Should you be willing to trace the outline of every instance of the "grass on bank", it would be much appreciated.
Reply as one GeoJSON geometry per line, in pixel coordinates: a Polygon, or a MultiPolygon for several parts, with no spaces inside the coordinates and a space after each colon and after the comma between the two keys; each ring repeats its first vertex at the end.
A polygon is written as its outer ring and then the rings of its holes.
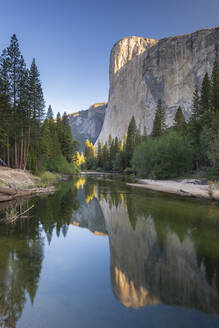
{"type": "Polygon", "coordinates": [[[76,174],[80,172],[80,169],[73,163],[69,163],[64,156],[60,156],[60,157],[51,160],[47,162],[39,173],[38,175],[40,178],[40,186],[45,187],[53,184],[59,181],[62,175],[72,175],[76,174]]]}
{"type": "Polygon", "coordinates": [[[61,176],[61,175],[57,173],[53,173],[48,171],[44,171],[39,174],[40,181],[38,185],[40,187],[47,187],[53,185],[53,184],[58,182],[60,180],[61,176]]]}

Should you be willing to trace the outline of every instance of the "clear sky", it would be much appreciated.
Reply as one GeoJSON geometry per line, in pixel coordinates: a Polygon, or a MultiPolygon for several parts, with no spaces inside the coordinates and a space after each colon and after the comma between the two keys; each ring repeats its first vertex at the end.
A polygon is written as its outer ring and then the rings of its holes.
{"type": "Polygon", "coordinates": [[[29,66],[34,56],[39,68],[45,96],[46,105],[51,104],[55,113],[67,111],[68,113],[87,108],[95,102],[107,101],[108,95],[108,74],[110,50],[115,42],[124,37],[134,35],[158,39],[168,36],[193,32],[198,29],[219,26],[219,0],[79,0],[2,0],[0,7],[0,51],[8,45],[12,34],[16,34],[19,40],[22,53],[29,66]]]}

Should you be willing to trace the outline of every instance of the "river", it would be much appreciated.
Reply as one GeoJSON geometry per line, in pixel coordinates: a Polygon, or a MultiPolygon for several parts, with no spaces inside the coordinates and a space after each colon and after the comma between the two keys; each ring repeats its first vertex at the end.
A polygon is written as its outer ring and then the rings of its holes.
{"type": "Polygon", "coordinates": [[[0,211],[1,218],[16,212],[22,212],[34,205],[27,216],[12,224],[0,224],[0,327],[15,328],[40,328],[79,327],[86,328],[147,327],[151,328],[192,327],[219,327],[219,208],[214,204],[204,201],[181,198],[135,188],[127,187],[122,181],[99,178],[87,178],[82,177],[59,184],[56,194],[38,197],[13,203],[0,211]]]}

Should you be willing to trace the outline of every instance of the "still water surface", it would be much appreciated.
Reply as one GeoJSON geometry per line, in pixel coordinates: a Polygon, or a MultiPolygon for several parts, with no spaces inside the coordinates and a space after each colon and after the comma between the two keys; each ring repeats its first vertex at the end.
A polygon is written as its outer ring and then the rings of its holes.
{"type": "MultiPolygon", "coordinates": [[[[219,207],[198,201],[181,199],[128,187],[117,181],[107,181],[81,178],[60,184],[56,194],[33,199],[9,206],[7,212],[14,210],[15,206],[22,211],[34,203],[30,218],[24,218],[12,226],[0,224],[0,327],[15,328],[39,328],[80,327],[84,328],[133,327],[200,327],[219,327],[219,207]]],[[[5,215],[2,209],[1,216],[5,215]]]]}

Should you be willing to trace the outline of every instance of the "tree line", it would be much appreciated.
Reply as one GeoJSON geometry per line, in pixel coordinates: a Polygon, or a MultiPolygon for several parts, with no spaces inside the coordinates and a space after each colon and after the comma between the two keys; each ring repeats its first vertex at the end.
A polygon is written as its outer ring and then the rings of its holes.
{"type": "Polygon", "coordinates": [[[47,115],[45,117],[45,102],[38,68],[34,58],[29,69],[26,65],[24,59],[21,53],[18,40],[15,34],[11,37],[9,46],[3,50],[0,59],[0,153],[0,157],[6,162],[9,167],[25,169],[29,169],[34,172],[44,169],[58,169],[58,164],[54,161],[61,162],[67,169],[68,163],[72,162],[76,144],[72,139],[71,133],[66,113],[61,117],[59,113],[56,121],[54,121],[51,106],[49,106],[47,115]]]}
{"type": "Polygon", "coordinates": [[[201,89],[197,85],[194,89],[192,108],[191,107],[192,115],[187,123],[181,107],[178,108],[175,114],[173,127],[166,127],[166,113],[161,99],[158,100],[151,136],[147,135],[145,127],[143,134],[139,132],[141,128],[137,128],[134,116],[130,120],[127,133],[123,141],[110,137],[104,145],[100,142],[95,146],[87,140],[85,150],[85,159],[82,165],[88,169],[96,169],[131,173],[135,173],[139,176],[143,177],[162,178],[175,177],[199,171],[208,176],[219,177],[219,66],[215,60],[211,76],[206,72],[201,84],[201,89]]]}

